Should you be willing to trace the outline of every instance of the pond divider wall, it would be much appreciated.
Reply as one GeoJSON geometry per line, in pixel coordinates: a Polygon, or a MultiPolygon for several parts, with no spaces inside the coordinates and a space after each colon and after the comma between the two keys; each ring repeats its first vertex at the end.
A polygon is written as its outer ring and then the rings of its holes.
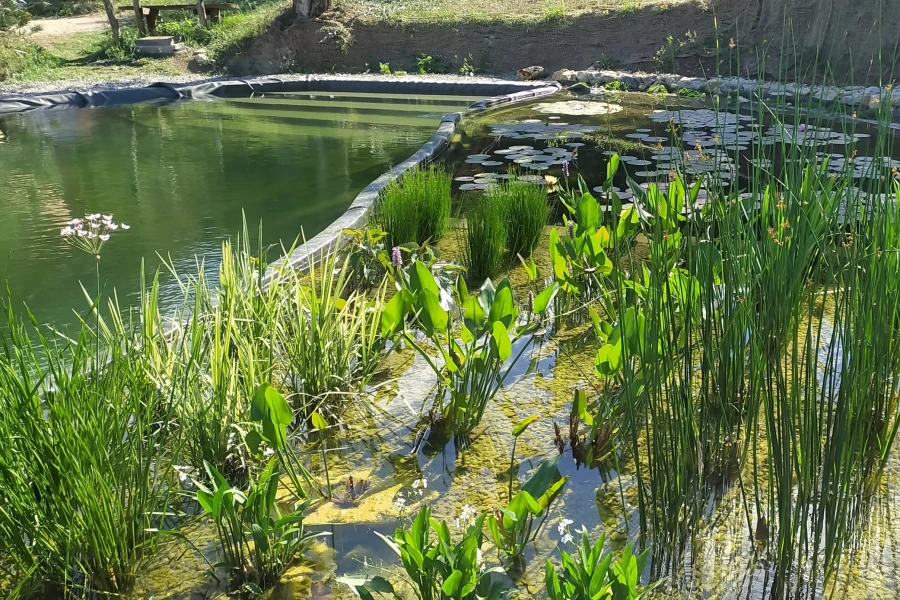
{"type": "MultiPolygon", "coordinates": [[[[208,81],[191,84],[157,83],[144,87],[79,92],[75,91],[0,99],[0,114],[29,111],[39,109],[94,108],[149,102],[251,97],[257,94],[293,92],[343,92],[385,94],[491,96],[470,106],[465,113],[482,111],[500,105],[530,100],[557,92],[562,87],[556,82],[481,81],[439,80],[412,78],[383,79],[367,77],[325,76],[307,76],[283,79],[274,77],[234,80],[208,81]]],[[[316,261],[324,255],[337,249],[347,240],[341,233],[344,229],[354,229],[364,226],[369,211],[385,187],[409,169],[433,161],[448,147],[463,113],[456,112],[445,115],[441,120],[437,130],[415,153],[383,174],[361,191],[343,214],[320,233],[270,265],[264,281],[269,282],[282,268],[308,269],[311,260],[316,261]]]]}

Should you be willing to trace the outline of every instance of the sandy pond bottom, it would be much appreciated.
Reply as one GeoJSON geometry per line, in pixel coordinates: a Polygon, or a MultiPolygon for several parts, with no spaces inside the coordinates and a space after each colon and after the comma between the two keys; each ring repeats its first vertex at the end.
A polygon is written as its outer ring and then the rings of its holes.
{"type": "MultiPolygon", "coordinates": [[[[332,583],[335,575],[382,574],[399,581],[397,562],[375,532],[388,534],[405,518],[427,502],[436,517],[452,523],[467,504],[483,512],[504,504],[511,474],[523,481],[542,460],[556,455],[554,422],[566,429],[573,388],[591,388],[594,345],[577,326],[539,340],[516,366],[515,374],[488,408],[482,423],[467,444],[425,437],[420,414],[433,394],[434,379],[423,360],[405,350],[389,358],[393,378],[376,390],[371,407],[355,409],[346,417],[344,429],[331,440],[330,472],[342,496],[348,477],[367,480],[368,488],[358,500],[321,503],[309,514],[307,522],[332,533],[272,593],[273,598],[350,596],[347,590],[332,583]],[[514,470],[510,473],[511,428],[530,414],[540,417],[519,439],[514,470]],[[412,486],[424,478],[427,489],[412,486]]],[[[754,141],[771,146],[786,133],[738,114],[718,115],[697,104],[680,114],[687,145],[697,147],[697,154],[674,156],[667,149],[672,141],[665,129],[673,115],[658,101],[645,96],[593,102],[565,96],[484,114],[466,120],[447,158],[464,196],[505,175],[511,163],[517,165],[518,173],[542,184],[544,175],[562,176],[563,158],[594,187],[602,182],[606,161],[613,150],[630,156],[623,165],[637,182],[660,180],[676,161],[686,172],[727,171],[737,186],[748,165],[745,151],[754,141]],[[730,134],[718,126],[722,120],[735,126],[730,134]],[[604,102],[619,108],[594,106],[604,102]]],[[[774,570],[749,532],[739,489],[731,484],[710,497],[705,518],[674,564],[655,566],[668,580],[656,597],[685,598],[773,598],[774,570]]],[[[584,527],[594,536],[606,531],[611,549],[638,539],[636,493],[630,463],[620,463],[618,469],[579,466],[568,451],[559,462],[560,473],[571,477],[534,546],[529,547],[517,594],[543,594],[543,561],[556,553],[559,537],[555,524],[562,518],[573,520],[573,529],[584,527]]],[[[868,504],[854,543],[841,560],[833,597],[884,599],[900,597],[900,521],[893,512],[900,504],[900,465],[895,454],[868,504]]],[[[138,581],[138,597],[211,597],[225,592],[211,581],[205,563],[194,551],[172,544],[138,581]]],[[[853,145],[861,164],[866,160],[867,131],[809,133],[825,154],[845,155],[853,145]]],[[[214,561],[210,527],[198,522],[193,540],[214,561]]],[[[459,240],[452,232],[441,244],[447,257],[459,252],[459,240]]],[[[508,274],[521,297],[528,292],[522,272],[514,270],[508,274]]],[[[802,590],[805,599],[827,595],[820,582],[817,588],[802,590]]],[[[545,239],[534,256],[539,265],[547,262],[545,239]]],[[[486,547],[487,560],[497,561],[496,553],[486,547]]],[[[318,457],[312,452],[313,468],[320,468],[318,457]]]]}

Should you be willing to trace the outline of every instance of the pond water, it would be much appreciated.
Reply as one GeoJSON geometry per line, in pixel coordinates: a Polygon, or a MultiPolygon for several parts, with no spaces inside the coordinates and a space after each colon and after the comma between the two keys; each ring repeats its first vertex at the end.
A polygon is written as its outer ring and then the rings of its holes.
{"type": "MultiPolygon", "coordinates": [[[[506,504],[510,475],[523,482],[542,460],[557,456],[555,425],[567,430],[573,389],[590,388],[596,343],[577,327],[537,341],[487,408],[483,422],[465,444],[430,435],[422,417],[434,392],[435,379],[422,358],[405,349],[388,359],[392,377],[374,393],[371,406],[361,402],[344,420],[341,432],[329,439],[331,482],[337,482],[337,501],[318,504],[306,519],[314,528],[332,533],[272,594],[272,598],[351,597],[345,588],[332,585],[332,575],[385,575],[396,583],[403,580],[396,560],[376,533],[387,534],[427,503],[436,518],[448,520],[455,537],[462,532],[452,524],[468,504],[483,512],[506,504]],[[519,438],[511,467],[512,427],[528,415],[540,418],[519,438]],[[357,498],[349,498],[349,478],[366,482],[357,498]]],[[[665,130],[671,117],[653,97],[634,95],[615,110],[585,111],[582,99],[554,98],[480,114],[461,122],[462,138],[445,154],[445,163],[455,172],[457,195],[476,194],[515,163],[524,179],[544,186],[546,176],[582,175],[592,188],[603,182],[606,162],[614,151],[624,154],[623,169],[639,184],[666,178],[672,162],[693,163],[698,174],[711,166],[732,173],[736,185],[753,156],[738,146],[755,140],[778,151],[770,160],[783,162],[783,133],[734,114],[720,117],[738,128],[728,134],[709,120],[709,114],[700,102],[684,108],[685,128],[697,153],[674,158],[664,155],[672,140],[665,130]],[[716,153],[720,141],[731,154],[716,153]]],[[[687,542],[675,563],[655,567],[668,581],[655,598],[777,598],[776,571],[747,530],[742,497],[736,485],[712,492],[695,537],[687,542]]],[[[563,518],[573,521],[572,529],[587,528],[593,538],[605,531],[610,549],[620,548],[628,541],[637,541],[639,527],[633,463],[585,467],[567,449],[559,461],[559,473],[571,477],[534,545],[528,548],[516,595],[543,597],[544,560],[556,554],[562,538],[555,525],[563,518]]],[[[887,599],[900,595],[900,523],[893,512],[900,501],[900,463],[895,454],[869,501],[857,535],[838,571],[835,597],[887,599]]],[[[181,548],[140,579],[141,594],[184,598],[191,592],[213,593],[202,558],[181,548]]],[[[847,131],[813,132],[823,153],[845,156],[855,150],[853,161],[870,165],[867,130],[853,126],[847,131]]],[[[445,259],[459,256],[459,238],[452,232],[439,244],[445,259]]],[[[819,598],[828,594],[820,581],[814,586],[800,586],[796,597],[819,598]]],[[[533,256],[543,272],[549,272],[546,235],[533,256]]],[[[521,268],[507,274],[520,295],[528,288],[521,268]]],[[[208,556],[214,555],[209,531],[195,538],[208,556]]],[[[308,452],[312,470],[322,473],[317,445],[308,452]]],[[[622,169],[615,184],[627,190],[622,169]]],[[[861,170],[857,178],[861,184],[871,171],[861,170]]],[[[496,565],[495,552],[487,560],[496,565]]]]}
{"type": "MultiPolygon", "coordinates": [[[[103,249],[100,266],[102,285],[107,295],[114,287],[123,306],[135,303],[142,259],[150,273],[160,267],[159,255],[171,259],[177,269],[195,272],[195,256],[204,259],[209,270],[216,267],[222,240],[240,231],[243,212],[252,233],[263,222],[265,244],[291,244],[302,230],[309,239],[338,217],[361,189],[393,165],[405,159],[432,135],[442,115],[462,109],[477,98],[436,96],[337,94],[271,94],[255,98],[137,105],[79,110],[41,111],[0,117],[0,204],[4,216],[0,241],[0,272],[17,308],[26,303],[39,320],[60,327],[77,321],[72,309],[85,310],[88,305],[78,283],[91,290],[96,288],[95,260],[63,243],[59,232],[68,220],[90,213],[112,214],[116,222],[130,224],[130,230],[115,232],[103,249]]],[[[167,290],[165,277],[163,297],[177,295],[174,289],[167,290]]]]}

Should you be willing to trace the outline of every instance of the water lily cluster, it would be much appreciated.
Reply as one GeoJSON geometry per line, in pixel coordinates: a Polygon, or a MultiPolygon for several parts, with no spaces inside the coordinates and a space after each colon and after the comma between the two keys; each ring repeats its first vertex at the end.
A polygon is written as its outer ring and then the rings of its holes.
{"type": "Polygon", "coordinates": [[[123,223],[114,223],[112,215],[103,215],[99,213],[87,214],[84,218],[76,218],[67,222],[65,227],[60,230],[60,234],[67,243],[80,250],[99,258],[102,246],[109,240],[112,232],[119,230],[127,230],[131,227],[123,223]]]}

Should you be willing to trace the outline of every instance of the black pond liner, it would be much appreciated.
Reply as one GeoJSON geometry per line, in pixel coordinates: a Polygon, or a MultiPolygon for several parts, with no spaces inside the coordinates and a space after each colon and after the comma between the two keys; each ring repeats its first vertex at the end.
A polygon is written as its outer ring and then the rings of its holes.
{"type": "MultiPolygon", "coordinates": [[[[0,98],[0,115],[37,110],[75,108],[95,108],[147,102],[166,102],[251,97],[258,94],[296,92],[329,92],[389,94],[486,96],[490,98],[473,103],[465,113],[482,111],[500,105],[528,100],[552,94],[560,90],[561,86],[555,82],[524,82],[508,81],[484,82],[405,80],[317,76],[297,79],[260,78],[256,79],[211,81],[187,84],[155,83],[145,87],[80,92],[74,91],[28,96],[0,98]]],[[[463,113],[455,112],[443,116],[435,134],[412,155],[383,174],[361,191],[343,214],[320,233],[271,265],[265,277],[264,284],[276,276],[278,270],[287,266],[302,270],[309,269],[310,260],[316,261],[345,243],[347,237],[341,234],[342,230],[358,228],[364,224],[368,212],[385,186],[410,168],[433,161],[447,148],[463,113]]]]}

